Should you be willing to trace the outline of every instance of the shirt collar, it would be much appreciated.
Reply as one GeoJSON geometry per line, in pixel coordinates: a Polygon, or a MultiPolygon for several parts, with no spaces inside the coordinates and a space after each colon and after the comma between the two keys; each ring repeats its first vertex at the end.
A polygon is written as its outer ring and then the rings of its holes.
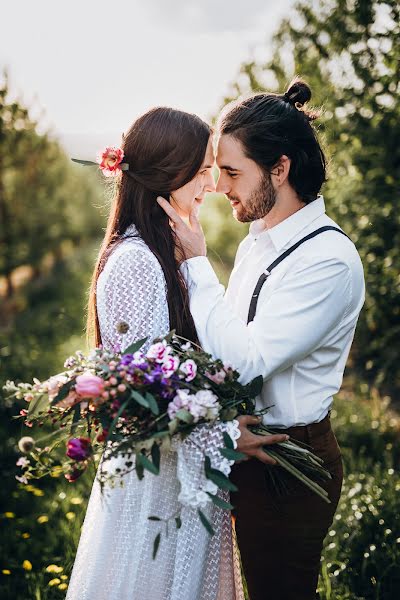
{"type": "Polygon", "coordinates": [[[279,252],[306,227],[325,213],[325,204],[322,194],[317,199],[311,202],[271,229],[265,229],[265,222],[261,219],[253,222],[250,226],[250,234],[255,237],[265,233],[270,237],[276,251],[279,252]]]}

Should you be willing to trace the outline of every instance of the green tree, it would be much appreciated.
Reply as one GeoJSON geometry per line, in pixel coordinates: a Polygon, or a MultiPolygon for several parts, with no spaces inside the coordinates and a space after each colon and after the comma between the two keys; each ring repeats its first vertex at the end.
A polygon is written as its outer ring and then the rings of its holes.
{"type": "Polygon", "coordinates": [[[365,307],[361,314],[352,355],[352,364],[357,373],[392,394],[400,388],[400,372],[397,347],[400,330],[399,276],[400,252],[399,178],[400,174],[400,148],[398,141],[400,130],[400,105],[398,98],[400,87],[400,6],[397,0],[300,0],[288,20],[283,21],[273,39],[271,60],[265,63],[250,60],[241,66],[238,81],[234,83],[225,103],[242,94],[266,90],[283,91],[294,75],[299,74],[307,80],[313,90],[313,102],[324,109],[319,131],[330,159],[329,180],[324,189],[329,214],[340,224],[356,243],[364,265],[367,289],[365,307]]]}

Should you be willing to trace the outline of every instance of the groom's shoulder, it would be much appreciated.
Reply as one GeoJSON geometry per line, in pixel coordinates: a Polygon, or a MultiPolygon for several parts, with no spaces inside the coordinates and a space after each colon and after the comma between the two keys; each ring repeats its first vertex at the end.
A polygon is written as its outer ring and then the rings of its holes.
{"type": "Polygon", "coordinates": [[[359,270],[362,266],[359,254],[353,241],[347,234],[339,224],[325,214],[318,221],[311,230],[315,230],[327,226],[333,227],[343,232],[331,230],[325,231],[313,239],[313,249],[312,253],[317,260],[334,260],[345,263],[352,269],[359,270]]]}

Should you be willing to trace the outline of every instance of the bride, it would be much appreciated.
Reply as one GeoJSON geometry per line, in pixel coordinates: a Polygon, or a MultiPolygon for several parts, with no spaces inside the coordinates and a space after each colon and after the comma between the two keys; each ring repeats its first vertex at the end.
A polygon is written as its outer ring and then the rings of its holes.
{"type": "MultiPolygon", "coordinates": [[[[123,478],[123,486],[108,487],[102,497],[98,480],[94,480],[66,600],[239,600],[243,598],[240,574],[233,538],[230,514],[209,502],[203,509],[216,533],[211,537],[200,522],[196,509],[207,486],[202,467],[205,448],[214,466],[229,475],[230,464],[217,450],[223,446],[223,432],[227,431],[233,440],[239,437],[237,422],[200,426],[173,451],[162,453],[160,475],[156,476],[146,472],[143,481],[138,481],[135,470],[123,478]],[[162,536],[156,560],[152,558],[154,538],[161,532],[162,536]],[[182,525],[178,530],[174,518],[182,507],[182,525]],[[161,521],[148,520],[148,516],[157,516],[161,521]],[[169,518],[168,537],[165,523],[169,518]]],[[[214,160],[211,129],[195,115],[168,108],[155,108],[138,118],[124,137],[122,151],[116,150],[123,159],[116,180],[116,192],[93,278],[89,303],[89,329],[94,332],[95,342],[108,349],[125,348],[134,341],[147,338],[145,349],[156,338],[175,328],[177,334],[193,341],[197,340],[195,326],[189,310],[188,292],[175,257],[179,249],[166,215],[155,199],[160,195],[168,199],[182,217],[188,217],[194,205],[202,203],[205,194],[215,190],[212,171],[214,160]]],[[[118,162],[114,155],[103,158],[111,174],[118,162]]],[[[118,468],[118,459],[113,459],[111,469],[118,468]]]]}

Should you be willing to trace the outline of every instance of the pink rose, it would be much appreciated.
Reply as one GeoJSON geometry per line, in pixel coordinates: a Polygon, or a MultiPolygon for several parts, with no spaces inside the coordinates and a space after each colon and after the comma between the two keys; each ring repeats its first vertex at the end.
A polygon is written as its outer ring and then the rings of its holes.
{"type": "Polygon", "coordinates": [[[104,390],[104,383],[103,379],[97,376],[90,373],[85,373],[76,378],[76,384],[75,388],[78,395],[85,398],[95,398],[100,396],[104,390]]]}
{"type": "Polygon", "coordinates": [[[197,372],[197,366],[195,362],[191,359],[189,359],[182,363],[180,367],[180,371],[186,375],[185,380],[185,381],[189,382],[193,380],[196,376],[197,372]]]}
{"type": "Polygon", "coordinates": [[[178,369],[179,365],[179,359],[176,357],[171,355],[167,355],[164,360],[161,367],[164,377],[168,378],[178,369]]]}
{"type": "Polygon", "coordinates": [[[159,342],[155,344],[151,345],[147,352],[146,357],[148,358],[155,359],[159,363],[163,363],[167,355],[169,355],[171,348],[167,346],[166,342],[164,340],[163,342],[159,342]]]}
{"type": "Polygon", "coordinates": [[[122,149],[117,147],[106,147],[102,153],[98,156],[97,161],[103,173],[107,177],[116,176],[121,170],[120,165],[124,157],[124,153],[122,149]]]}

